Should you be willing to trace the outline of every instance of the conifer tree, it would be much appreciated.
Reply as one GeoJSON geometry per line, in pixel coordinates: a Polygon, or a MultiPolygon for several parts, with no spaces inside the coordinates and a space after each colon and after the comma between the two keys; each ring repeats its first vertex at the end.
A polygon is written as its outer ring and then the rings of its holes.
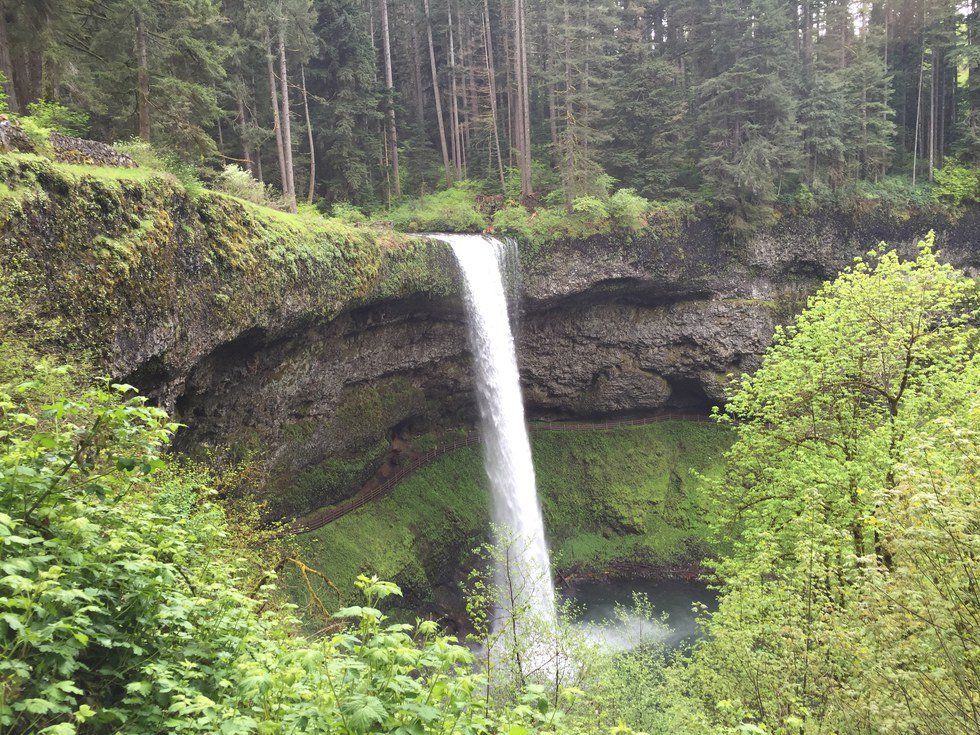
{"type": "Polygon", "coordinates": [[[610,77],[614,54],[615,6],[611,0],[561,0],[560,11],[557,68],[560,79],[557,95],[561,118],[559,129],[562,180],[567,202],[582,194],[605,193],[600,160],[603,145],[608,141],[609,132],[604,122],[610,109],[610,77]]]}
{"type": "Polygon", "coordinates": [[[623,4],[616,63],[609,86],[610,102],[609,106],[610,136],[605,147],[603,161],[616,179],[627,182],[642,194],[654,197],[664,196],[672,190],[681,172],[690,162],[688,153],[689,127],[686,123],[687,102],[676,65],[664,57],[665,43],[655,49],[651,31],[658,2],[650,0],[634,0],[623,4]]]}
{"type": "Polygon", "coordinates": [[[381,96],[365,11],[359,0],[317,0],[314,37],[324,40],[320,53],[310,60],[307,70],[313,122],[323,192],[329,199],[363,201],[372,199],[375,192],[375,169],[381,142],[375,131],[382,119],[381,96]]]}
{"type": "Polygon", "coordinates": [[[799,157],[800,133],[796,118],[797,101],[793,93],[797,85],[799,69],[794,36],[785,1],[779,0],[718,0],[705,12],[698,51],[710,63],[710,72],[695,88],[695,113],[701,132],[700,167],[709,195],[731,214],[731,224],[735,230],[763,218],[773,205],[781,187],[796,170],[799,157]]]}

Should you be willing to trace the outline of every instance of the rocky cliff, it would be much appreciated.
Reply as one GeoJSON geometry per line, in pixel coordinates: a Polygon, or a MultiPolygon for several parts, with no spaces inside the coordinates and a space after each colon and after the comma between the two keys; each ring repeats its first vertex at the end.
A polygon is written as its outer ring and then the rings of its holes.
{"type": "MultiPolygon", "coordinates": [[[[7,326],[69,349],[92,350],[94,361],[171,409],[184,424],[177,446],[188,451],[208,444],[257,458],[265,472],[261,490],[275,515],[297,514],[350,494],[380,462],[392,438],[472,421],[473,407],[463,313],[451,253],[436,242],[350,226],[313,216],[292,217],[207,191],[191,197],[173,180],[146,172],[81,169],[22,155],[0,157],[0,251],[7,326]]],[[[521,313],[517,321],[520,358],[529,412],[544,416],[599,416],[649,412],[679,407],[705,410],[722,400],[728,375],[755,368],[776,324],[798,308],[806,294],[881,239],[907,248],[928,229],[935,229],[949,260],[975,272],[980,269],[976,210],[954,221],[918,216],[901,221],[874,214],[855,217],[828,214],[787,220],[736,246],[708,220],[690,221],[674,232],[637,238],[606,236],[524,250],[520,267],[521,313]]]]}

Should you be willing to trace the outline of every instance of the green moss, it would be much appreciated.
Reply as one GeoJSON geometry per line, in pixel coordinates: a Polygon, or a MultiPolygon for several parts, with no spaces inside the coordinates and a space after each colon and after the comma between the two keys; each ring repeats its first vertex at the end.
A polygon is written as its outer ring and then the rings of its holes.
{"type": "Polygon", "coordinates": [[[118,334],[143,333],[152,325],[203,302],[211,307],[210,317],[215,331],[233,336],[284,310],[329,318],[375,292],[398,298],[424,286],[423,272],[433,262],[430,250],[439,245],[428,241],[414,243],[389,231],[355,226],[338,219],[323,217],[310,208],[293,215],[206,190],[191,195],[174,175],[149,168],[119,168],[61,164],[35,154],[0,154],[0,276],[8,288],[31,296],[30,308],[11,317],[25,333],[55,319],[61,323],[60,346],[62,353],[94,346],[108,359],[118,334]]]}
{"type": "Polygon", "coordinates": [[[350,443],[370,443],[386,436],[390,425],[400,417],[410,415],[423,407],[425,399],[424,392],[407,378],[396,376],[386,380],[347,387],[341,397],[337,410],[337,425],[345,427],[350,443]]]}
{"type": "MultiPolygon", "coordinates": [[[[387,496],[314,532],[297,537],[298,552],[302,558],[328,576],[345,597],[352,592],[354,581],[359,573],[371,573],[395,581],[416,598],[425,596],[448,569],[454,568],[460,555],[477,544],[485,535],[488,524],[487,490],[479,449],[471,447],[446,455],[400,484],[387,496]]],[[[304,607],[310,601],[294,571],[287,581],[297,603],[304,607]]]]}
{"type": "MultiPolygon", "coordinates": [[[[701,476],[717,476],[731,436],[724,427],[707,423],[670,421],[609,431],[532,432],[532,446],[546,526],[558,567],[599,569],[622,560],[665,566],[701,553],[705,531],[701,476]]],[[[394,579],[421,599],[438,583],[446,583],[469,550],[485,539],[489,523],[488,488],[479,447],[467,447],[442,457],[397,486],[391,494],[315,532],[297,537],[302,557],[329,576],[341,591],[349,590],[358,573],[367,572],[394,579]]],[[[294,577],[289,582],[300,605],[309,602],[303,588],[294,577]]]]}
{"type": "Polygon", "coordinates": [[[287,490],[276,495],[276,513],[286,517],[291,517],[308,512],[311,508],[327,506],[339,502],[353,494],[368,478],[376,467],[380,465],[387,452],[389,444],[387,440],[379,440],[365,450],[352,453],[348,456],[331,458],[296,475],[287,490]]]}
{"type": "Polygon", "coordinates": [[[533,434],[533,446],[544,515],[558,567],[600,568],[622,559],[656,566],[666,565],[699,551],[705,532],[701,476],[709,477],[719,473],[729,440],[728,431],[714,424],[679,421],[669,421],[641,427],[624,428],[609,432],[542,432],[533,434]]]}

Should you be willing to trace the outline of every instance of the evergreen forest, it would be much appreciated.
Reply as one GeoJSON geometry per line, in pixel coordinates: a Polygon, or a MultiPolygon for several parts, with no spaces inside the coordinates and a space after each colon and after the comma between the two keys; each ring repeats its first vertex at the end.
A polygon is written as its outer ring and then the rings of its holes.
{"type": "Polygon", "coordinates": [[[980,735],[980,1],[965,0],[0,0],[0,735],[980,735]]]}

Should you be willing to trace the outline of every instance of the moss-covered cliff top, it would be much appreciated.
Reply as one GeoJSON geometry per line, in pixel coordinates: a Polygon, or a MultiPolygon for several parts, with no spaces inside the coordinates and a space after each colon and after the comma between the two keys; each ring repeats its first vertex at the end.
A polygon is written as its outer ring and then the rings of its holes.
{"type": "Polygon", "coordinates": [[[276,331],[292,319],[328,318],[363,299],[408,295],[422,287],[432,291],[433,262],[445,250],[427,241],[383,229],[356,226],[307,210],[295,216],[208,190],[189,192],[173,175],[150,169],[69,165],[28,153],[0,154],[0,326],[67,349],[93,349],[99,359],[120,370],[150,356],[127,354],[140,348],[134,334],[158,333],[156,350],[165,350],[179,333],[197,329],[201,341],[213,344],[252,328],[276,331]]]}
{"type": "MultiPolygon", "coordinates": [[[[292,215],[199,187],[187,188],[171,174],[151,168],[122,168],[64,164],[33,154],[9,153],[0,157],[0,333],[14,331],[43,348],[90,352],[96,363],[120,377],[145,376],[142,386],[165,386],[222,345],[273,341],[303,325],[328,322],[341,313],[388,300],[437,298],[455,291],[451,254],[444,245],[389,229],[322,216],[311,208],[292,215]]],[[[663,302],[689,298],[775,298],[795,280],[814,282],[830,276],[879,240],[910,243],[933,227],[947,233],[940,246],[952,248],[954,262],[969,266],[978,260],[974,240],[977,208],[961,211],[961,220],[926,212],[898,217],[893,212],[819,213],[782,221],[737,244],[709,218],[677,216],[639,233],[606,232],[523,247],[523,287],[529,305],[582,296],[663,302]]]]}

